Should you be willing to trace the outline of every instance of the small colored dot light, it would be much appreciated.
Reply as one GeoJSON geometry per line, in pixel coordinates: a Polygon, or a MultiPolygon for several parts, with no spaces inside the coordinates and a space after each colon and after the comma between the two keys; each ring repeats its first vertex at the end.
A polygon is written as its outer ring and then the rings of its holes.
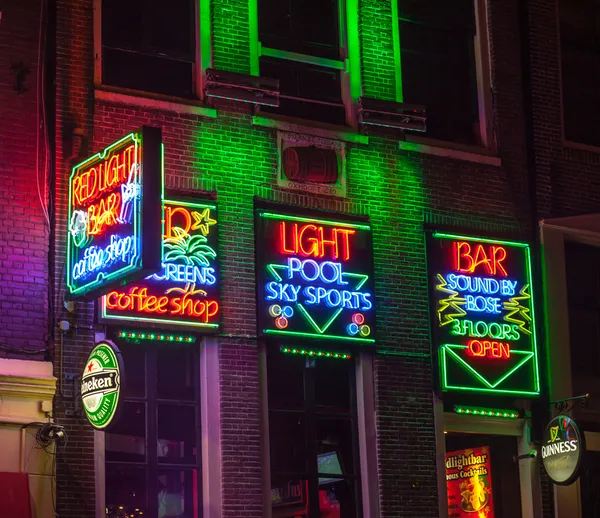
{"type": "Polygon", "coordinates": [[[321,350],[303,348],[303,349],[290,348],[283,345],[280,349],[281,352],[285,354],[304,356],[315,357],[321,357],[339,359],[348,359],[352,358],[352,354],[345,352],[333,352],[321,350]]]}
{"type": "Polygon", "coordinates": [[[457,405],[455,408],[455,413],[460,414],[479,415],[483,416],[498,417],[508,419],[514,419],[519,418],[519,414],[517,411],[505,409],[489,409],[485,408],[473,407],[461,406],[457,405]]]}
{"type": "Polygon", "coordinates": [[[185,343],[196,343],[196,337],[191,335],[171,335],[159,334],[144,332],[138,332],[120,331],[117,337],[137,342],[145,340],[156,341],[165,341],[185,343]]]}

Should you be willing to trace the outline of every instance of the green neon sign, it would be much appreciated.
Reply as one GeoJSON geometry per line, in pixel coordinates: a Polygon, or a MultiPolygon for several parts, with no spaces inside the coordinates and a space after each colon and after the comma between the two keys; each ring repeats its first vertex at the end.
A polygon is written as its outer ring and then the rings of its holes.
{"type": "Polygon", "coordinates": [[[432,319],[432,336],[438,360],[441,391],[466,392],[534,397],[540,394],[540,388],[535,311],[532,296],[531,248],[525,243],[444,233],[433,233],[428,238],[429,284],[432,319]]]}
{"type": "Polygon", "coordinates": [[[91,352],[85,365],[81,381],[81,394],[83,407],[89,422],[95,429],[104,430],[112,423],[119,409],[120,397],[123,375],[123,369],[121,353],[114,343],[106,340],[97,344],[91,352]]]}

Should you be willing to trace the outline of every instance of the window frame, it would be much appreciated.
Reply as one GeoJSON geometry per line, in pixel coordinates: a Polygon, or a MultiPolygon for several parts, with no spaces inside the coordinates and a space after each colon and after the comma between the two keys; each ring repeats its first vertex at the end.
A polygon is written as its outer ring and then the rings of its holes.
{"type": "MultiPolygon", "coordinates": [[[[340,60],[335,60],[275,49],[263,47],[259,39],[258,0],[248,0],[249,5],[250,59],[250,75],[255,76],[260,76],[260,57],[265,56],[277,58],[339,70],[341,74],[341,98],[344,106],[346,126],[358,129],[358,101],[362,93],[360,58],[359,23],[359,7],[358,0],[337,0],[340,44],[340,60]]],[[[257,111],[264,117],[295,119],[285,114],[274,114],[261,111],[257,106],[257,111]]],[[[324,124],[319,121],[314,121],[319,124],[324,124]]],[[[302,120],[311,121],[310,119],[300,119],[302,120]]]]}
{"type": "MultiPolygon", "coordinates": [[[[198,480],[197,497],[199,513],[199,518],[221,518],[222,514],[220,426],[219,349],[217,339],[205,337],[195,349],[197,386],[195,386],[197,415],[199,420],[196,439],[198,480]],[[210,437],[212,441],[205,441],[205,437],[210,437]]],[[[106,492],[105,475],[106,471],[105,450],[105,431],[94,430],[94,436],[95,510],[95,518],[106,518],[106,492]]],[[[158,463],[156,467],[161,468],[163,463],[158,463]]]]}
{"type": "MultiPolygon", "coordinates": [[[[373,357],[365,353],[358,353],[350,360],[354,365],[354,375],[351,380],[350,397],[353,404],[352,418],[354,422],[353,437],[355,444],[353,455],[358,464],[354,469],[358,482],[354,485],[359,493],[355,495],[358,516],[362,518],[376,518],[380,516],[380,506],[377,455],[377,439],[375,417],[374,379],[373,370],[373,357]]],[[[261,421],[263,488],[263,517],[272,518],[270,443],[267,361],[267,345],[261,343],[259,347],[259,368],[261,411],[261,421]]],[[[315,405],[313,415],[317,416],[319,412],[315,405]]]]}
{"type": "Polygon", "coordinates": [[[212,32],[210,0],[197,0],[193,2],[194,8],[194,21],[195,39],[193,82],[192,88],[195,98],[190,99],[156,93],[137,90],[131,90],[127,88],[105,84],[102,77],[102,0],[94,0],[93,9],[94,69],[94,87],[124,92],[133,92],[141,97],[154,97],[160,99],[181,99],[187,101],[204,100],[205,76],[206,69],[211,68],[213,60],[212,51],[212,32]]]}
{"type": "MultiPolygon", "coordinates": [[[[474,43],[477,90],[477,103],[479,115],[479,135],[480,145],[464,145],[431,137],[406,134],[406,140],[411,142],[436,145],[440,147],[453,148],[459,151],[464,151],[468,152],[483,149],[493,152],[497,152],[497,145],[494,133],[494,127],[492,89],[493,85],[491,69],[490,38],[488,18],[488,0],[472,0],[474,5],[475,23],[475,32],[474,43]]],[[[393,35],[396,93],[396,102],[403,102],[401,43],[401,37],[398,0],[391,0],[393,35]]]]}

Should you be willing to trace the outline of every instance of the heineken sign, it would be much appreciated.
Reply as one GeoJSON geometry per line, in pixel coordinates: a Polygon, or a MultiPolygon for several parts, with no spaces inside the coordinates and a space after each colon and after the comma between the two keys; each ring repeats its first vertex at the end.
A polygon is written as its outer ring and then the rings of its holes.
{"type": "Polygon", "coordinates": [[[547,473],[552,482],[559,485],[570,485],[578,478],[582,459],[585,449],[585,439],[574,420],[565,414],[553,418],[547,426],[544,434],[541,451],[542,462],[547,473]]]}
{"type": "Polygon", "coordinates": [[[86,362],[81,382],[81,396],[85,412],[90,423],[94,428],[103,430],[110,425],[118,411],[123,373],[121,353],[114,343],[106,340],[97,343],[86,362]]]}

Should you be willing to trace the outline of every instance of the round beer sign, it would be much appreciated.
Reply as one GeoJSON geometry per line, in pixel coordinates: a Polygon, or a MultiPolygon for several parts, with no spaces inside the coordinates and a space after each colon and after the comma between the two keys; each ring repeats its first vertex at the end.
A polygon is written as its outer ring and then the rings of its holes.
{"type": "Polygon", "coordinates": [[[120,351],[114,343],[106,340],[96,344],[86,362],[81,382],[81,396],[84,409],[90,423],[94,428],[104,430],[113,420],[118,410],[123,372],[122,359],[120,351]]]}
{"type": "Polygon", "coordinates": [[[578,477],[582,458],[585,451],[585,439],[574,420],[566,415],[560,415],[553,418],[547,426],[544,434],[541,451],[543,465],[552,482],[559,485],[568,485],[574,482],[578,477]]]}

